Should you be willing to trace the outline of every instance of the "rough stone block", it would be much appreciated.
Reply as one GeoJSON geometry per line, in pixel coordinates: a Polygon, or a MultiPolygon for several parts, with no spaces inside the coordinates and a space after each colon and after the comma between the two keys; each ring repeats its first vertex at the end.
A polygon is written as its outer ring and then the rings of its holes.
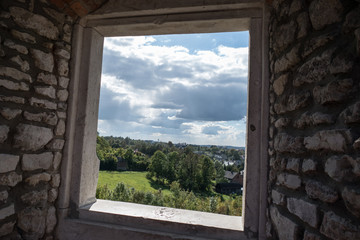
{"type": "Polygon", "coordinates": [[[50,183],[53,188],[55,188],[59,187],[60,183],[60,174],[55,174],[51,176],[53,177],[52,178],[50,183]]]}
{"type": "Polygon", "coordinates": [[[0,237],[6,236],[7,235],[11,233],[12,231],[13,233],[14,226],[16,222],[14,221],[15,222],[10,222],[2,224],[0,227],[0,237]]]}
{"type": "Polygon", "coordinates": [[[5,154],[0,154],[0,173],[4,173],[12,171],[15,171],[17,165],[19,161],[19,156],[15,155],[5,154]]]}
{"type": "Polygon", "coordinates": [[[8,126],[4,125],[0,125],[0,143],[2,143],[7,139],[10,128],[8,126]]]}
{"type": "Polygon", "coordinates": [[[17,185],[18,183],[22,181],[22,175],[19,175],[15,172],[11,172],[9,173],[0,175],[0,185],[8,186],[13,187],[17,185]]]}
{"type": "Polygon", "coordinates": [[[25,99],[21,97],[13,96],[8,96],[0,95],[0,101],[3,102],[11,102],[19,104],[23,104],[25,103],[25,99]]]}
{"type": "Polygon", "coordinates": [[[10,7],[9,9],[12,16],[15,22],[21,27],[35,31],[35,32],[41,36],[43,36],[53,40],[56,40],[59,36],[59,31],[55,25],[50,21],[44,17],[40,15],[34,14],[22,8],[16,7],[10,7]]]}
{"type": "Polygon", "coordinates": [[[351,223],[349,219],[342,218],[331,211],[324,213],[324,216],[322,224],[320,228],[320,232],[326,236],[331,239],[341,240],[345,240],[360,239],[360,231],[359,227],[351,223]]]}
{"type": "Polygon", "coordinates": [[[10,60],[15,63],[19,66],[20,66],[21,70],[25,72],[29,71],[30,69],[29,63],[25,60],[24,60],[18,55],[16,56],[11,58],[10,60]]]}
{"type": "Polygon", "coordinates": [[[360,150],[360,138],[357,139],[357,141],[356,139],[353,145],[353,148],[356,150],[360,150]]]}
{"type": "Polygon", "coordinates": [[[360,189],[356,188],[345,187],[343,191],[342,192],[342,197],[344,200],[346,207],[349,211],[351,213],[355,216],[359,218],[360,218],[360,189]]]}
{"type": "Polygon", "coordinates": [[[13,49],[19,52],[20,53],[25,55],[28,54],[28,49],[25,47],[21,45],[17,44],[16,44],[12,41],[8,39],[7,38],[4,42],[4,46],[9,47],[7,48],[13,49]]]}
{"type": "Polygon", "coordinates": [[[0,67],[0,76],[9,77],[19,81],[21,81],[23,80],[31,83],[32,81],[31,76],[18,70],[14,68],[6,67],[0,67]]]}
{"type": "Polygon", "coordinates": [[[53,160],[53,153],[51,152],[44,152],[46,153],[36,154],[24,154],[22,160],[22,170],[27,171],[32,171],[37,169],[41,169],[46,170],[50,168],[52,164],[53,160]]]}
{"type": "Polygon", "coordinates": [[[61,48],[57,48],[54,53],[56,54],[54,55],[58,55],[57,56],[65,59],[68,60],[70,59],[70,53],[66,50],[61,48]]]}
{"type": "Polygon", "coordinates": [[[297,172],[297,173],[299,172],[300,164],[300,159],[296,158],[291,158],[289,159],[288,159],[286,167],[287,170],[291,170],[297,172]]]}
{"type": "Polygon", "coordinates": [[[309,197],[314,199],[318,199],[324,202],[333,203],[337,201],[338,199],[338,195],[337,191],[323,183],[313,180],[309,180],[306,184],[305,189],[309,197]]]}
{"type": "Polygon", "coordinates": [[[306,112],[302,114],[299,119],[294,122],[294,127],[299,128],[303,128],[307,126],[313,126],[323,124],[330,124],[334,123],[334,117],[328,114],[325,114],[320,112],[316,112],[312,114],[308,112],[306,112]]]}
{"type": "Polygon", "coordinates": [[[52,72],[54,67],[54,59],[52,54],[50,53],[46,53],[40,50],[34,49],[29,50],[31,51],[33,58],[34,58],[35,66],[42,70],[49,72],[52,72]]]}
{"type": "Polygon", "coordinates": [[[32,113],[25,111],[24,114],[25,119],[29,120],[30,121],[34,121],[46,123],[50,125],[56,125],[58,120],[58,118],[55,113],[51,112],[51,113],[44,112],[38,113],[32,113]]]}
{"type": "Polygon", "coordinates": [[[345,32],[350,32],[354,30],[355,29],[360,27],[360,17],[359,19],[360,13],[360,8],[358,5],[358,7],[351,10],[346,16],[345,21],[343,25],[343,28],[345,32]]]}
{"type": "Polygon", "coordinates": [[[14,204],[12,204],[6,207],[4,207],[0,209],[0,220],[3,220],[8,217],[14,214],[15,214],[14,204]]]}
{"type": "Polygon", "coordinates": [[[352,142],[352,136],[349,130],[324,130],[318,132],[314,135],[311,137],[305,137],[304,140],[304,144],[306,149],[311,150],[327,150],[337,152],[345,152],[346,150],[346,145],[352,142]]]}
{"type": "Polygon", "coordinates": [[[65,121],[61,119],[60,119],[56,127],[54,133],[55,131],[55,135],[60,136],[64,135],[66,129],[65,128],[65,121]]]}
{"type": "Polygon", "coordinates": [[[277,73],[285,71],[289,71],[291,68],[292,67],[300,61],[299,54],[299,45],[297,45],[294,47],[288,52],[283,56],[277,60],[276,60],[274,68],[274,73],[277,73]]]}
{"type": "Polygon", "coordinates": [[[297,33],[297,37],[298,39],[306,36],[308,33],[311,27],[309,16],[307,12],[303,12],[299,14],[296,20],[298,25],[298,27],[299,29],[297,33]]]}
{"type": "Polygon", "coordinates": [[[27,33],[22,32],[12,29],[11,32],[12,36],[20,40],[28,43],[35,44],[36,42],[36,38],[31,35],[27,33]]]}
{"type": "Polygon", "coordinates": [[[323,104],[331,103],[336,102],[340,102],[345,100],[350,96],[353,91],[353,83],[352,79],[344,79],[342,80],[338,80],[330,82],[329,84],[324,87],[316,86],[313,90],[313,94],[314,98],[318,103],[323,104]]]}
{"type": "Polygon", "coordinates": [[[340,118],[344,119],[344,122],[347,124],[356,123],[360,123],[360,101],[359,101],[345,109],[340,115],[340,118]]]}
{"type": "Polygon", "coordinates": [[[278,53],[285,48],[294,41],[296,33],[296,24],[294,21],[290,21],[290,22],[283,24],[279,26],[276,26],[277,30],[274,34],[274,40],[275,40],[273,48],[278,53]]]}
{"type": "Polygon", "coordinates": [[[36,93],[40,94],[44,96],[51,97],[49,98],[55,99],[55,97],[56,91],[54,87],[50,86],[35,86],[34,88],[36,93]]]}
{"type": "Polygon", "coordinates": [[[277,177],[277,183],[281,185],[285,186],[291,189],[298,189],[301,185],[301,180],[299,176],[297,175],[286,173],[280,173],[277,177]]]}
{"type": "Polygon", "coordinates": [[[277,129],[278,127],[278,129],[287,127],[291,121],[289,118],[279,118],[274,124],[277,129]]]}
{"type": "Polygon", "coordinates": [[[55,139],[47,145],[48,148],[54,150],[62,150],[64,146],[65,141],[61,139],[55,139]]]}
{"type": "Polygon", "coordinates": [[[37,81],[42,82],[49,85],[55,85],[57,84],[57,80],[55,75],[51,74],[43,73],[39,73],[37,77],[37,81]]]}
{"type": "Polygon", "coordinates": [[[277,231],[279,240],[282,240],[297,239],[297,236],[300,230],[299,226],[295,223],[280,213],[276,207],[272,206],[270,208],[270,216],[276,230],[277,231]]]}
{"type": "Polygon", "coordinates": [[[347,155],[345,155],[341,157],[337,156],[333,156],[327,159],[326,163],[325,164],[325,171],[330,177],[339,182],[346,181],[353,181],[360,176],[360,158],[358,159],[354,159],[347,155]]]}
{"type": "Polygon", "coordinates": [[[288,96],[283,96],[280,101],[280,102],[275,104],[274,107],[275,111],[277,114],[281,114],[289,112],[308,106],[310,102],[311,98],[311,94],[307,91],[304,91],[297,94],[292,94],[288,96]]]}
{"type": "Polygon", "coordinates": [[[69,82],[69,78],[63,77],[59,77],[59,86],[66,89],[68,86],[69,82]]]}
{"type": "Polygon", "coordinates": [[[308,173],[315,172],[317,168],[316,163],[313,159],[304,159],[302,165],[302,172],[304,173],[308,173]]]}
{"type": "Polygon", "coordinates": [[[303,138],[299,137],[293,137],[285,133],[279,133],[281,134],[277,134],[274,140],[274,147],[276,151],[280,152],[284,152],[299,153],[303,152],[304,148],[303,143],[303,138]]]}
{"type": "Polygon", "coordinates": [[[286,203],[286,196],[282,193],[278,192],[278,191],[273,189],[271,193],[272,202],[275,204],[280,205],[285,205],[286,203]]]}
{"type": "Polygon", "coordinates": [[[56,214],[56,210],[54,206],[49,207],[49,208],[47,212],[46,223],[46,233],[51,233],[54,229],[55,226],[57,222],[56,214]]]}
{"type": "Polygon", "coordinates": [[[32,186],[34,186],[38,184],[38,183],[43,181],[45,182],[49,182],[51,178],[51,175],[47,173],[39,173],[41,174],[36,174],[29,177],[25,179],[25,182],[32,186]]]}
{"type": "Polygon", "coordinates": [[[19,213],[18,216],[18,227],[27,233],[32,233],[32,237],[35,239],[39,239],[42,238],[45,232],[46,222],[46,213],[44,210],[36,208],[30,207],[31,208],[26,208],[19,213]]]}
{"type": "Polygon", "coordinates": [[[338,33],[337,31],[333,31],[331,32],[327,32],[319,36],[315,36],[307,40],[304,45],[304,49],[302,55],[304,57],[306,57],[312,53],[312,52],[328,43],[329,42],[333,40],[338,33]]]}
{"type": "Polygon", "coordinates": [[[33,96],[29,101],[31,106],[43,108],[46,108],[52,110],[56,110],[57,108],[57,104],[53,102],[47,100],[35,98],[33,96]]]}
{"type": "Polygon", "coordinates": [[[63,102],[67,101],[68,97],[68,91],[66,90],[59,90],[57,93],[57,99],[58,97],[59,101],[63,101],[63,102]]]}
{"type": "Polygon", "coordinates": [[[45,7],[44,9],[43,7],[43,9],[47,15],[48,15],[58,22],[58,23],[63,24],[64,24],[65,19],[65,15],[62,13],[50,8],[45,7]]]}
{"type": "Polygon", "coordinates": [[[49,190],[48,195],[48,202],[53,203],[51,202],[55,202],[56,198],[57,200],[58,192],[56,188],[53,188],[49,190]]]}
{"type": "Polygon", "coordinates": [[[303,240],[322,240],[322,237],[319,235],[312,233],[308,232],[310,231],[305,231],[303,240]]]}
{"type": "Polygon", "coordinates": [[[293,198],[287,198],[287,207],[290,212],[297,216],[312,227],[317,228],[319,221],[318,209],[317,205],[308,202],[301,199],[293,198]]]}
{"type": "Polygon", "coordinates": [[[34,151],[40,149],[46,145],[53,137],[53,135],[52,130],[48,128],[35,126],[26,124],[19,124],[16,128],[16,132],[14,138],[14,146],[15,148],[19,148],[22,150],[32,150],[34,151]]]}
{"type": "Polygon", "coordinates": [[[17,91],[29,91],[29,87],[26,83],[22,82],[15,82],[7,80],[0,79],[0,87],[2,87],[6,88],[10,90],[17,91]]]}
{"type": "Polygon", "coordinates": [[[38,205],[45,206],[48,198],[48,194],[47,190],[44,190],[40,191],[32,191],[25,194],[21,196],[21,200],[25,203],[34,206],[38,205]]]}
{"type": "Polygon", "coordinates": [[[315,0],[310,3],[309,9],[309,13],[311,21],[311,22],[315,30],[319,30],[325,27],[326,26],[340,21],[342,17],[343,7],[340,1],[338,0],[315,0]]]}
{"type": "Polygon", "coordinates": [[[8,198],[8,192],[6,191],[1,191],[0,194],[0,204],[6,203],[6,202],[8,198]]]}
{"type": "Polygon", "coordinates": [[[69,68],[68,61],[63,59],[59,59],[57,62],[57,67],[59,75],[62,76],[67,77],[69,72],[69,68]]]}
{"type": "Polygon", "coordinates": [[[22,112],[22,110],[18,109],[13,109],[7,108],[3,107],[5,108],[0,109],[0,113],[5,119],[10,120],[15,118],[21,114],[22,112]]]}
{"type": "Polygon", "coordinates": [[[285,88],[285,86],[288,80],[288,76],[289,75],[286,74],[282,75],[274,81],[273,85],[274,91],[278,96],[282,94],[285,88]]]}

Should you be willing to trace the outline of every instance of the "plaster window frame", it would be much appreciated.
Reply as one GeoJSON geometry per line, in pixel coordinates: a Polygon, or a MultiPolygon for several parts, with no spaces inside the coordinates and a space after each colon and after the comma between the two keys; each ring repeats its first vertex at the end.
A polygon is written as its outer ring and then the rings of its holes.
{"type": "Polygon", "coordinates": [[[269,98],[268,93],[269,89],[267,53],[267,29],[266,4],[259,0],[216,0],[200,1],[196,0],[182,1],[147,1],[147,4],[130,7],[119,4],[117,0],[111,0],[94,13],[83,18],[76,24],[73,33],[71,77],[66,137],[66,141],[61,171],[62,180],[58,202],[59,225],[57,234],[62,239],[72,239],[75,235],[77,239],[97,239],[96,234],[102,231],[104,240],[116,233],[127,233],[130,239],[144,238],[150,234],[169,239],[180,237],[186,239],[265,239],[267,183],[269,98]],[[191,33],[242,31],[248,30],[250,36],[249,53],[247,128],[243,204],[243,217],[220,216],[215,214],[203,213],[195,214],[186,210],[177,210],[176,214],[183,216],[183,220],[175,219],[168,221],[155,212],[163,208],[158,207],[99,200],[95,198],[99,167],[99,161],[96,155],[96,140],[104,37],[191,33]],[[222,226],[212,225],[211,220],[228,221],[222,226]],[[136,215],[139,209],[144,212],[144,216],[136,215]],[[231,228],[237,225],[239,229],[231,228]],[[200,219],[197,223],[194,218],[200,219]],[[235,225],[230,223],[235,221],[235,225]]]}

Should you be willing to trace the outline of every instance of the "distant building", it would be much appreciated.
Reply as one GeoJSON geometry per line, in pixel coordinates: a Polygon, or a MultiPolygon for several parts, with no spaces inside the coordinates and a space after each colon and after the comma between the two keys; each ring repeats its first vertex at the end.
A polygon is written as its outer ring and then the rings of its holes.
{"type": "Polygon", "coordinates": [[[243,182],[243,171],[237,172],[225,171],[225,175],[223,176],[230,182],[228,183],[218,183],[215,188],[216,192],[226,194],[242,194],[243,182]]]}

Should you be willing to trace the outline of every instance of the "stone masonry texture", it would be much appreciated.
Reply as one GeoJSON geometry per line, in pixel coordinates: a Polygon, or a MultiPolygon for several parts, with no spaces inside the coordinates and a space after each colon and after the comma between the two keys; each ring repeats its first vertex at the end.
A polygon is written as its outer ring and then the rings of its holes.
{"type": "Polygon", "coordinates": [[[76,15],[70,17],[56,6],[49,1],[41,0],[24,0],[20,1],[0,1],[0,169],[0,239],[54,239],[58,213],[56,205],[61,180],[60,175],[63,145],[66,128],[66,110],[57,107],[61,104],[66,104],[68,97],[68,66],[71,59],[71,34],[76,15]],[[62,63],[60,70],[57,61],[62,63]]]}
{"type": "Polygon", "coordinates": [[[349,0],[313,0],[309,1],[297,0],[274,0],[268,2],[270,9],[269,38],[270,86],[270,142],[269,146],[270,162],[268,189],[268,226],[267,239],[299,239],[303,240],[316,239],[360,239],[360,154],[359,150],[360,120],[360,73],[359,35],[360,29],[360,2],[349,0]]]}

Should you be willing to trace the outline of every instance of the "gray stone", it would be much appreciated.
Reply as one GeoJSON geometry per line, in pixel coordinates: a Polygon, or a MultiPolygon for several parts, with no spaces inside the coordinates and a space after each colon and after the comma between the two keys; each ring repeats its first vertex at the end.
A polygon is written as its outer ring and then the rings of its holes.
{"type": "Polygon", "coordinates": [[[313,126],[323,124],[330,124],[334,123],[334,119],[331,115],[322,113],[320,112],[316,112],[312,114],[308,112],[306,112],[302,114],[299,119],[294,122],[294,127],[299,128],[303,128],[307,126],[313,126]]]}
{"type": "Polygon", "coordinates": [[[57,200],[58,192],[56,188],[53,188],[49,190],[48,195],[48,202],[53,203],[51,202],[55,202],[56,198],[57,200]]]}
{"type": "Polygon", "coordinates": [[[285,194],[281,193],[276,190],[273,189],[271,193],[272,202],[275,204],[280,205],[285,205],[286,203],[286,199],[285,194]]]}
{"type": "Polygon", "coordinates": [[[57,85],[57,80],[55,75],[51,74],[44,73],[40,73],[37,77],[37,81],[39,81],[49,85],[57,85]]]}
{"type": "Polygon", "coordinates": [[[14,221],[15,222],[10,222],[2,224],[0,227],[0,237],[6,236],[7,235],[11,233],[12,231],[13,233],[14,226],[16,222],[14,221]]]}
{"type": "Polygon", "coordinates": [[[337,156],[333,156],[327,159],[326,163],[325,164],[325,171],[330,177],[339,182],[346,181],[353,181],[360,176],[360,158],[358,159],[354,159],[347,155],[345,155],[341,157],[337,156]]]}
{"type": "Polygon", "coordinates": [[[280,119],[276,120],[275,124],[274,124],[276,128],[284,128],[288,126],[291,121],[289,118],[278,118],[280,119]]]}
{"type": "Polygon", "coordinates": [[[351,143],[352,141],[352,137],[350,131],[346,130],[324,130],[318,132],[314,135],[311,137],[305,137],[304,140],[304,144],[306,149],[311,150],[327,150],[337,152],[345,152],[347,144],[351,143]]]}
{"type": "Polygon", "coordinates": [[[58,48],[57,48],[54,53],[56,54],[54,55],[56,55],[67,60],[71,59],[70,58],[70,53],[64,49],[58,48]]]}
{"type": "Polygon", "coordinates": [[[22,110],[18,109],[2,108],[1,110],[0,108],[0,113],[5,119],[10,120],[15,118],[21,114],[22,110]]]}
{"type": "Polygon", "coordinates": [[[67,88],[69,83],[69,78],[63,77],[59,77],[59,86],[65,88],[67,88]]]}
{"type": "Polygon", "coordinates": [[[21,27],[35,31],[38,34],[53,40],[57,39],[59,34],[59,30],[55,27],[53,23],[44,17],[36,14],[34,14],[24,9],[17,7],[9,7],[10,13],[13,17],[14,21],[21,27]]]}
{"type": "Polygon", "coordinates": [[[24,60],[18,55],[16,56],[11,58],[10,60],[20,66],[21,70],[25,72],[29,71],[30,69],[29,63],[25,60],[24,60]]]}
{"type": "Polygon", "coordinates": [[[303,108],[309,105],[311,99],[311,95],[309,91],[304,91],[297,94],[292,94],[289,96],[285,96],[281,99],[279,103],[276,103],[274,107],[275,111],[277,114],[281,114],[293,111],[298,109],[303,108]]]}
{"type": "Polygon", "coordinates": [[[48,210],[47,212],[46,223],[46,233],[52,233],[57,222],[56,214],[56,210],[55,207],[51,206],[48,210]]]}
{"type": "Polygon", "coordinates": [[[298,29],[297,36],[298,39],[304,37],[308,34],[308,30],[309,31],[311,26],[309,16],[307,12],[303,12],[299,14],[296,20],[298,25],[299,31],[298,29]]]}
{"type": "Polygon", "coordinates": [[[288,76],[289,75],[285,74],[283,75],[282,75],[274,81],[273,85],[274,91],[276,94],[278,96],[282,94],[284,92],[285,86],[288,80],[288,76]]]}
{"type": "Polygon", "coordinates": [[[301,199],[293,198],[287,198],[287,207],[289,211],[290,212],[297,216],[312,227],[317,228],[319,222],[318,207],[314,204],[308,202],[301,199]]]}
{"type": "Polygon", "coordinates": [[[314,199],[318,199],[324,202],[333,203],[337,201],[338,199],[338,195],[337,191],[323,183],[313,180],[309,180],[306,184],[305,188],[306,192],[309,197],[314,199]]]}
{"type": "Polygon", "coordinates": [[[42,108],[46,108],[52,110],[56,110],[57,108],[57,104],[53,102],[47,100],[35,98],[33,97],[31,97],[29,101],[31,106],[42,108]]]}
{"type": "Polygon", "coordinates": [[[343,191],[342,192],[342,197],[348,210],[355,216],[359,218],[360,216],[360,190],[355,188],[345,187],[343,191]]]}
{"type": "Polygon", "coordinates": [[[352,224],[349,219],[342,218],[331,211],[324,213],[324,216],[322,224],[320,228],[320,232],[326,236],[331,239],[342,240],[349,240],[360,239],[360,231],[359,227],[352,224]]]}
{"type": "Polygon", "coordinates": [[[64,76],[67,77],[69,72],[69,68],[68,61],[63,59],[59,59],[57,62],[57,66],[58,72],[60,76],[64,76]]]}
{"type": "Polygon", "coordinates": [[[299,172],[300,164],[300,159],[296,158],[290,158],[292,159],[288,159],[286,167],[287,170],[291,170],[297,172],[297,173],[299,172]]]}
{"type": "Polygon", "coordinates": [[[65,121],[61,119],[60,119],[56,127],[54,133],[56,134],[54,135],[60,136],[64,135],[65,131],[65,121]]]}
{"type": "Polygon", "coordinates": [[[58,188],[60,184],[60,174],[56,174],[52,175],[52,178],[50,183],[53,188],[58,188]]]}
{"type": "Polygon", "coordinates": [[[322,240],[321,236],[317,235],[318,234],[310,233],[310,232],[306,230],[304,234],[304,236],[303,240],[322,240]]]}
{"type": "Polygon", "coordinates": [[[0,175],[0,185],[3,185],[13,187],[17,185],[18,183],[22,181],[22,176],[17,174],[16,172],[11,172],[9,173],[0,175]]]}
{"type": "Polygon", "coordinates": [[[281,26],[276,26],[277,30],[275,31],[273,39],[274,38],[275,39],[274,46],[273,45],[274,50],[278,53],[284,49],[291,43],[294,41],[296,33],[296,24],[294,21],[290,21],[290,22],[280,25],[281,26]]]}
{"type": "Polygon", "coordinates": [[[42,70],[49,72],[52,72],[54,67],[54,59],[52,54],[50,53],[46,53],[40,50],[34,49],[29,50],[31,51],[33,58],[34,58],[35,66],[42,70]]]}
{"type": "Polygon", "coordinates": [[[45,225],[46,217],[46,212],[40,209],[32,207],[28,207],[21,211],[18,215],[18,224],[17,224],[19,228],[28,233],[31,233],[32,238],[34,239],[38,239],[42,238],[45,232],[46,223],[45,225]]]}
{"type": "Polygon", "coordinates": [[[50,168],[52,164],[53,160],[53,153],[51,152],[44,152],[46,153],[36,154],[24,154],[22,160],[22,170],[27,171],[32,171],[37,169],[41,169],[46,170],[50,168]]]}
{"type": "Polygon", "coordinates": [[[301,185],[301,180],[299,176],[297,175],[286,173],[280,173],[277,178],[277,183],[281,185],[285,186],[291,189],[298,189],[301,185]]]}
{"type": "Polygon", "coordinates": [[[44,9],[43,7],[43,9],[47,15],[48,15],[58,22],[58,23],[63,24],[64,24],[65,19],[65,15],[62,13],[50,8],[45,7],[44,9]]]}
{"type": "Polygon", "coordinates": [[[19,124],[16,128],[16,132],[14,138],[14,146],[15,148],[19,148],[22,150],[34,150],[32,151],[38,150],[45,146],[53,137],[53,133],[51,129],[49,128],[34,126],[26,124],[19,124]]]}
{"type": "Polygon", "coordinates": [[[12,204],[8,206],[0,209],[0,220],[3,220],[8,217],[14,214],[15,214],[14,204],[12,204]]]}
{"type": "Polygon", "coordinates": [[[35,86],[34,88],[36,93],[55,99],[55,97],[56,91],[54,87],[50,86],[35,86]]]}
{"type": "Polygon", "coordinates": [[[62,158],[62,154],[58,152],[55,152],[54,155],[53,168],[54,170],[58,170],[59,167],[61,163],[62,158]]]}
{"type": "Polygon", "coordinates": [[[0,154],[0,173],[4,173],[12,171],[16,171],[15,170],[19,161],[19,156],[15,155],[5,154],[0,154]]]}
{"type": "Polygon", "coordinates": [[[307,57],[309,55],[315,50],[323,46],[334,39],[338,33],[337,31],[330,31],[332,32],[327,32],[319,36],[315,36],[307,40],[304,45],[304,49],[302,55],[303,57],[307,57]]]}
{"type": "Polygon", "coordinates": [[[7,139],[10,128],[8,126],[4,125],[0,125],[0,143],[2,143],[7,139]]]}
{"type": "Polygon", "coordinates": [[[47,173],[38,173],[40,174],[36,174],[31,176],[26,179],[25,178],[25,182],[32,186],[34,186],[38,184],[40,182],[49,182],[51,179],[51,175],[47,173]]]}
{"type": "Polygon", "coordinates": [[[23,104],[25,103],[25,99],[21,97],[13,96],[8,96],[0,95],[0,101],[5,102],[11,102],[19,104],[23,104]]]}
{"type": "Polygon", "coordinates": [[[66,117],[66,112],[58,111],[57,110],[57,114],[58,118],[65,119],[66,117]]]}
{"type": "Polygon", "coordinates": [[[28,49],[25,47],[21,45],[17,44],[16,44],[12,41],[8,39],[7,38],[4,42],[4,46],[9,47],[7,48],[13,49],[19,52],[19,53],[26,54],[24,55],[28,54],[28,49]]]}
{"type": "Polygon", "coordinates": [[[315,172],[317,168],[316,165],[317,165],[315,161],[312,159],[304,159],[302,165],[302,172],[304,173],[308,173],[315,172]]]}
{"type": "Polygon", "coordinates": [[[33,121],[42,122],[46,123],[50,125],[56,125],[58,119],[55,113],[51,112],[49,113],[45,112],[37,113],[32,113],[25,111],[24,114],[25,119],[30,120],[28,121],[33,121]]]}
{"type": "Polygon", "coordinates": [[[341,19],[343,8],[341,2],[338,0],[315,0],[311,2],[309,7],[309,11],[311,22],[315,30],[319,30],[325,27],[326,26],[340,21],[341,19]]]}
{"type": "Polygon", "coordinates": [[[9,77],[13,78],[13,79],[21,81],[22,80],[23,80],[27,81],[31,83],[32,81],[31,76],[18,70],[14,68],[6,67],[0,67],[0,76],[9,77]]]}
{"type": "Polygon", "coordinates": [[[275,73],[277,73],[285,71],[289,71],[291,67],[298,63],[300,61],[299,54],[299,44],[292,48],[292,49],[279,59],[275,61],[275,73]]]}
{"type": "Polygon", "coordinates": [[[289,15],[293,14],[293,13],[297,12],[302,9],[302,2],[299,0],[293,0],[290,6],[289,13],[289,15]]]}
{"type": "Polygon", "coordinates": [[[303,143],[303,138],[301,137],[293,137],[285,133],[280,133],[278,134],[277,134],[274,140],[274,147],[276,151],[280,152],[284,152],[299,153],[303,152],[304,148],[303,143]]]}
{"type": "Polygon", "coordinates": [[[272,206],[270,208],[270,216],[278,235],[278,239],[281,240],[297,239],[297,236],[300,230],[299,226],[295,223],[280,213],[279,211],[276,207],[272,206]]]}
{"type": "Polygon", "coordinates": [[[311,83],[318,82],[324,79],[324,77],[330,73],[328,66],[331,61],[331,57],[335,49],[331,49],[324,52],[320,55],[317,55],[304,63],[303,64],[297,71],[294,78],[293,83],[294,86],[297,87],[302,85],[306,83],[311,83]]]}
{"type": "Polygon", "coordinates": [[[68,24],[64,24],[63,29],[64,32],[63,39],[65,42],[71,43],[71,39],[72,35],[71,36],[72,31],[72,27],[68,24]]]}
{"type": "Polygon", "coordinates": [[[356,123],[360,123],[360,101],[359,101],[345,109],[340,115],[341,118],[345,120],[343,121],[347,124],[356,123]]]}
{"type": "Polygon", "coordinates": [[[0,14],[0,18],[10,18],[11,14],[10,16],[10,13],[6,12],[2,10],[1,10],[0,14]]]}
{"type": "Polygon", "coordinates": [[[329,66],[329,70],[331,74],[346,73],[351,72],[352,69],[354,64],[354,60],[355,60],[352,54],[347,53],[343,51],[339,54],[335,56],[333,60],[329,66]]]}
{"type": "Polygon", "coordinates": [[[59,100],[60,101],[66,101],[68,98],[68,91],[66,90],[60,90],[57,92],[57,96],[59,100]]]}
{"type": "Polygon", "coordinates": [[[360,27],[360,17],[359,19],[360,13],[360,7],[356,7],[358,8],[355,8],[346,15],[345,21],[343,25],[343,28],[345,32],[350,32],[354,30],[355,29],[360,27]]]}
{"type": "Polygon", "coordinates": [[[54,150],[62,150],[64,146],[65,141],[61,139],[54,139],[52,142],[47,145],[48,148],[54,150]]]}
{"type": "Polygon", "coordinates": [[[29,192],[21,196],[21,200],[25,203],[34,206],[38,205],[45,206],[48,198],[48,194],[46,190],[41,190],[43,191],[35,191],[29,192]]]}
{"type": "Polygon", "coordinates": [[[0,194],[0,204],[2,204],[6,202],[8,198],[8,192],[6,191],[1,191],[0,194]]]}
{"type": "Polygon", "coordinates": [[[29,91],[29,87],[26,83],[22,82],[12,82],[14,81],[0,79],[0,87],[4,87],[10,90],[17,91],[29,91]]]}
{"type": "Polygon", "coordinates": [[[31,35],[27,33],[22,32],[12,29],[11,32],[12,36],[20,40],[25,42],[35,44],[36,42],[36,38],[31,35]]]}
{"type": "Polygon", "coordinates": [[[357,141],[356,139],[353,145],[353,148],[356,150],[360,150],[360,138],[357,139],[357,141]]]}
{"type": "Polygon", "coordinates": [[[65,110],[66,112],[67,108],[67,104],[64,102],[59,102],[57,106],[58,108],[58,110],[65,110]]]}
{"type": "Polygon", "coordinates": [[[333,81],[328,84],[324,87],[316,86],[313,91],[313,94],[314,98],[318,103],[323,104],[331,103],[336,102],[340,102],[345,100],[350,96],[352,91],[353,91],[353,83],[352,79],[342,79],[344,80],[339,80],[333,81]]]}

